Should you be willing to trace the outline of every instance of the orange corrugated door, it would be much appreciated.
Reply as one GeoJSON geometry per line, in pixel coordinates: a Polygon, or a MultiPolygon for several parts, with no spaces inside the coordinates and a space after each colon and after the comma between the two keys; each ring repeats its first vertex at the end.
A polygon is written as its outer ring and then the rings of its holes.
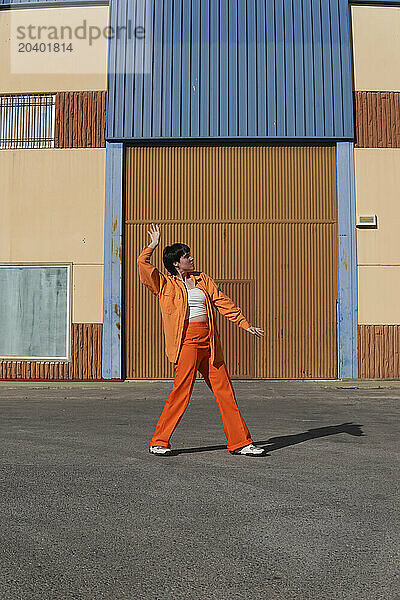
{"type": "Polygon", "coordinates": [[[125,361],[127,378],[173,378],[173,367],[165,356],[161,317],[157,299],[139,282],[135,259],[149,240],[147,230],[150,222],[159,223],[162,235],[161,244],[153,255],[153,263],[162,271],[162,247],[178,241],[188,243],[196,259],[196,268],[209,274],[241,308],[251,323],[265,329],[265,339],[256,339],[222,317],[218,320],[228,368],[233,378],[337,378],[336,298],[337,294],[335,148],[330,146],[300,146],[227,145],[209,146],[131,147],[126,152],[125,268],[125,361]]]}

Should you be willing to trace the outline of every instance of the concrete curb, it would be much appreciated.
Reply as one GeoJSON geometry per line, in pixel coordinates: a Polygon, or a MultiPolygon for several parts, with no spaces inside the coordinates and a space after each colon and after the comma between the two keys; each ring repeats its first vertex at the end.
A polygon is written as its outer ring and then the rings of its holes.
{"type": "MultiPolygon", "coordinates": [[[[263,385],[268,386],[272,384],[277,387],[281,384],[297,386],[324,388],[351,389],[400,389],[400,379],[352,379],[330,380],[287,380],[281,379],[277,380],[265,379],[243,380],[234,379],[233,384],[244,384],[249,387],[263,385]]],[[[0,388],[4,389],[17,387],[27,389],[67,389],[71,388],[90,389],[105,389],[109,390],[118,388],[137,387],[145,386],[156,384],[160,385],[165,384],[172,385],[173,379],[159,379],[157,380],[129,380],[121,382],[93,381],[81,382],[67,381],[63,382],[43,381],[0,381],[0,388]]],[[[197,382],[204,383],[202,379],[198,379],[197,382]]]]}

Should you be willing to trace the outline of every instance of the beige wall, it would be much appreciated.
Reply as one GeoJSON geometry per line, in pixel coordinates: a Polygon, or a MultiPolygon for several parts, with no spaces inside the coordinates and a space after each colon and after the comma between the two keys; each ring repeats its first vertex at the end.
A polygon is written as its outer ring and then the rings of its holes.
{"type": "Polygon", "coordinates": [[[353,6],[351,10],[353,39],[353,51],[355,86],[355,90],[388,91],[400,91],[400,7],[366,6],[353,6]]]}
{"type": "Polygon", "coordinates": [[[378,220],[378,229],[357,229],[358,245],[358,264],[369,264],[400,265],[400,233],[399,229],[400,221],[400,149],[355,149],[356,214],[377,214],[378,220]]]}
{"type": "Polygon", "coordinates": [[[378,229],[357,229],[358,294],[359,298],[359,324],[400,324],[400,230],[400,149],[355,149],[356,214],[377,214],[378,229]]]}
{"type": "MultiPolygon", "coordinates": [[[[400,230],[400,149],[375,149],[361,148],[355,150],[356,212],[360,214],[377,214],[378,229],[357,229],[358,299],[359,324],[400,324],[400,230]]],[[[386,91],[400,91],[400,7],[366,6],[353,6],[351,10],[352,19],[355,90],[386,91]]]]}
{"type": "Polygon", "coordinates": [[[103,264],[94,265],[80,264],[73,264],[73,288],[72,321],[75,323],[101,323],[103,320],[103,264]]]}
{"type": "Polygon", "coordinates": [[[102,322],[103,231],[104,215],[105,149],[60,149],[36,150],[0,150],[0,191],[2,203],[2,218],[0,222],[0,262],[12,263],[21,262],[73,262],[73,322],[102,322]]]}
{"type": "Polygon", "coordinates": [[[399,300],[400,288],[400,266],[358,266],[358,306],[359,316],[358,320],[359,324],[400,324],[400,304],[399,300]]]}
{"type": "Polygon", "coordinates": [[[86,31],[89,26],[104,28],[108,25],[108,6],[95,6],[91,7],[73,7],[0,10],[0,93],[48,92],[63,91],[106,90],[107,54],[107,39],[102,35],[89,46],[89,41],[76,39],[74,35],[71,41],[73,52],[42,52],[19,53],[10,49],[18,49],[17,28],[22,22],[25,38],[21,43],[29,41],[33,44],[45,39],[47,31],[43,29],[40,40],[37,40],[38,33],[37,26],[57,26],[59,35],[61,25],[72,27],[72,31],[86,20],[86,31]],[[35,36],[35,40],[27,40],[26,27],[30,24],[35,24],[36,29],[32,30],[35,36]],[[24,61],[21,63],[12,63],[11,56],[24,61]],[[17,72],[22,64],[24,72],[17,72]]]}

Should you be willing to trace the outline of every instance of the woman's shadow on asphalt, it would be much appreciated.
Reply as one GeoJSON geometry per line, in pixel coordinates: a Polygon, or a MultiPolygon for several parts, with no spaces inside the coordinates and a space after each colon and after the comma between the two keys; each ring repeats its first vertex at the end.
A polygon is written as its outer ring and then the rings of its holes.
{"type": "MultiPolygon", "coordinates": [[[[286,436],[272,437],[267,440],[255,441],[256,445],[264,448],[265,452],[262,456],[269,456],[271,452],[286,447],[305,442],[313,439],[330,436],[330,435],[345,434],[357,437],[360,437],[365,435],[361,429],[362,425],[349,422],[336,425],[311,429],[301,433],[286,436]]],[[[211,446],[194,448],[180,449],[174,449],[171,454],[175,455],[200,452],[208,452],[218,450],[226,450],[226,445],[211,446]]]]}

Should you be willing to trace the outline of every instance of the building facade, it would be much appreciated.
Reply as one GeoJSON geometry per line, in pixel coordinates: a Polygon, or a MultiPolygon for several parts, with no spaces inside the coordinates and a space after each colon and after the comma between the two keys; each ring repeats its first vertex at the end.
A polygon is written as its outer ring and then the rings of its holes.
{"type": "Polygon", "coordinates": [[[399,205],[397,197],[400,157],[399,123],[400,119],[400,73],[398,60],[400,21],[400,2],[370,3],[363,2],[351,7],[351,20],[352,24],[355,104],[355,170],[356,212],[360,215],[376,215],[377,225],[370,228],[357,227],[359,342],[359,377],[396,378],[400,377],[400,345],[399,328],[400,318],[397,297],[400,281],[400,248],[396,227],[400,220],[399,205]]]}
{"type": "MultiPolygon", "coordinates": [[[[220,329],[232,378],[315,379],[399,376],[399,311],[396,304],[398,253],[395,234],[397,207],[395,199],[400,112],[396,58],[400,20],[400,3],[296,0],[110,0],[110,6],[93,2],[59,2],[46,6],[46,2],[2,2],[0,12],[1,42],[1,171],[3,210],[0,264],[4,308],[0,315],[0,379],[148,379],[173,377],[173,371],[164,354],[161,317],[156,301],[137,279],[136,258],[147,241],[147,224],[157,222],[162,230],[162,245],[184,240],[193,250],[197,262],[266,334],[263,340],[248,339],[225,320],[220,329]],[[80,59],[70,66],[21,67],[12,52],[13,34],[40,25],[79,28],[80,59]]],[[[153,259],[161,270],[161,251],[153,259]]]]}
{"type": "MultiPolygon", "coordinates": [[[[44,27],[52,23],[70,23],[71,16],[78,23],[86,18],[105,26],[108,22],[108,6],[47,7],[43,3],[2,6],[0,10],[1,40],[0,116],[1,124],[0,174],[2,210],[1,228],[0,271],[2,293],[0,378],[6,379],[101,379],[101,358],[103,307],[103,256],[105,161],[105,121],[107,62],[107,44],[98,49],[98,60],[93,73],[65,72],[51,72],[51,66],[19,69],[12,64],[12,37],[15,26],[24,27],[37,23],[44,27]]],[[[39,53],[33,49],[36,39],[25,44],[24,61],[39,53]]]]}

